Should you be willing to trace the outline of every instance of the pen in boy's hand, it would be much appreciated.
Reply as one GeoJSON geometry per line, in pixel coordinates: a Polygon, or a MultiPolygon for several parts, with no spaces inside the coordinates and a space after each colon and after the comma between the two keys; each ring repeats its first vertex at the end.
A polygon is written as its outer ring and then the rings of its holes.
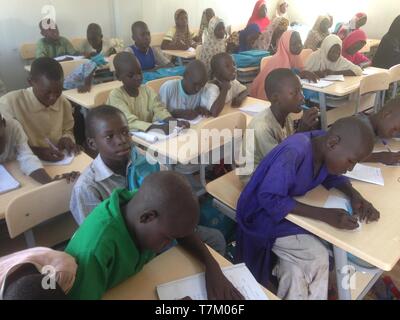
{"type": "Polygon", "coordinates": [[[50,146],[49,147],[56,151],[60,152],[60,150],[51,142],[49,138],[45,138],[46,143],[50,146]]]}

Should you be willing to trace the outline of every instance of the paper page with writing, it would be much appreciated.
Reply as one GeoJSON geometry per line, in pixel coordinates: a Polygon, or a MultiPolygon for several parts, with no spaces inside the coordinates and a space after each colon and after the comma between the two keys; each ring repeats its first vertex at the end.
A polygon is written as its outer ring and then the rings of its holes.
{"type": "Polygon", "coordinates": [[[20,187],[20,183],[9,173],[3,165],[0,165],[0,194],[5,193],[11,191],[20,187]]]}
{"type": "MultiPolygon", "coordinates": [[[[160,300],[177,300],[188,296],[193,300],[207,300],[207,295],[204,272],[192,276],[157,286],[157,292],[160,300]]],[[[243,263],[236,265],[230,266],[222,269],[223,273],[232,284],[239,290],[246,300],[268,300],[268,298],[247,267],[243,263]]]]}
{"type": "Polygon", "coordinates": [[[373,184],[384,186],[384,179],[380,168],[377,168],[360,164],[357,164],[351,172],[347,172],[344,176],[354,179],[366,182],[373,184]]]}
{"type": "MultiPolygon", "coordinates": [[[[324,206],[324,208],[333,208],[342,209],[346,211],[351,215],[352,215],[352,209],[351,204],[349,200],[344,198],[332,195],[330,195],[327,200],[324,206]]],[[[361,230],[362,226],[362,225],[358,219],[358,228],[349,231],[357,231],[361,230]]]]}
{"type": "Polygon", "coordinates": [[[61,160],[57,162],[54,162],[42,161],[42,164],[46,166],[65,166],[70,165],[73,161],[75,157],[74,153],[72,151],[71,155],[68,155],[67,151],[64,150],[64,158],[61,160]]]}

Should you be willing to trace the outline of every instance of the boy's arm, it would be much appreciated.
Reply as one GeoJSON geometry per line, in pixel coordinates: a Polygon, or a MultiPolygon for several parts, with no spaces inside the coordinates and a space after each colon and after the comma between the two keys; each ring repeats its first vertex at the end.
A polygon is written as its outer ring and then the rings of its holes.
{"type": "Polygon", "coordinates": [[[36,45],[35,57],[37,58],[46,57],[49,55],[45,49],[44,42],[43,40],[39,40],[36,45]]]}
{"type": "Polygon", "coordinates": [[[400,152],[375,152],[377,153],[373,153],[365,159],[364,160],[363,162],[380,163],[382,163],[388,165],[397,165],[400,161],[400,152]]]}
{"type": "Polygon", "coordinates": [[[191,235],[181,239],[177,239],[178,243],[186,250],[192,254],[196,258],[204,264],[205,268],[205,274],[207,294],[209,300],[233,300],[244,299],[240,292],[234,287],[224,275],[218,263],[210,253],[206,246],[205,246],[195,232],[191,235]]]}
{"type": "MultiPolygon", "coordinates": [[[[227,95],[231,87],[230,82],[221,82],[219,86],[219,94],[209,109],[213,117],[218,117],[218,116],[222,111],[225,105],[227,95]]],[[[206,90],[205,93],[207,92],[206,90]]]]}
{"type": "Polygon", "coordinates": [[[233,97],[232,103],[232,107],[240,107],[245,99],[248,97],[249,93],[247,87],[246,89],[242,91],[239,95],[234,98],[233,97]]]}

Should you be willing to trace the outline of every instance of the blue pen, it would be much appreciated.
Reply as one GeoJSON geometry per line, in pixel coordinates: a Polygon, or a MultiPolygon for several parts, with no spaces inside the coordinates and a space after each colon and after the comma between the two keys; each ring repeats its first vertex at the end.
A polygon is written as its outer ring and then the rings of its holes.
{"type": "Polygon", "coordinates": [[[308,110],[311,108],[307,107],[309,106],[303,105],[300,107],[304,110],[308,110]]]}
{"type": "Polygon", "coordinates": [[[353,214],[353,213],[351,205],[346,201],[346,210],[350,216],[351,215],[353,214]]]}
{"type": "Polygon", "coordinates": [[[381,140],[384,146],[386,147],[389,152],[392,152],[386,140],[383,139],[381,140]]]}

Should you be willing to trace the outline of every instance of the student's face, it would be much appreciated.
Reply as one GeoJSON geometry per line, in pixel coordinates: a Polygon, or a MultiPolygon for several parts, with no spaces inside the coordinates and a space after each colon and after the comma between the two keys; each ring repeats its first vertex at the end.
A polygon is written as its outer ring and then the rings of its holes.
{"type": "Polygon", "coordinates": [[[348,54],[353,55],[359,51],[366,45],[366,41],[362,40],[355,43],[346,50],[348,54]]]}
{"type": "Polygon", "coordinates": [[[4,152],[6,143],[6,138],[5,129],[6,123],[4,119],[2,120],[0,120],[0,155],[4,152]]]}
{"type": "Polygon", "coordinates": [[[282,13],[286,13],[288,6],[288,4],[286,3],[284,3],[280,5],[280,12],[282,13]]]}
{"type": "Polygon", "coordinates": [[[394,114],[390,112],[381,115],[379,119],[378,124],[377,133],[380,138],[387,139],[398,137],[400,134],[400,115],[398,114],[394,114]]]}
{"type": "Polygon", "coordinates": [[[299,79],[295,76],[285,80],[282,84],[280,91],[275,94],[272,99],[274,99],[279,107],[289,113],[299,113],[303,110],[301,106],[304,104],[304,98],[301,84],[299,79]]]}
{"type": "Polygon", "coordinates": [[[58,41],[60,37],[58,27],[56,24],[55,28],[50,28],[44,29],[43,28],[41,32],[42,36],[51,41],[58,41]]]}
{"type": "Polygon", "coordinates": [[[246,41],[247,39],[247,43],[248,47],[253,47],[254,44],[260,35],[260,33],[252,33],[248,35],[246,41]]]}
{"type": "Polygon", "coordinates": [[[216,26],[216,27],[214,31],[214,34],[217,39],[223,39],[225,37],[226,33],[225,26],[223,22],[222,22],[220,23],[216,26]]]}
{"type": "Polygon", "coordinates": [[[119,162],[123,162],[129,160],[132,142],[129,130],[129,127],[126,118],[120,114],[104,119],[98,118],[93,125],[95,126],[93,131],[95,132],[94,138],[88,138],[88,145],[93,150],[98,151],[104,161],[119,162]]]}
{"type": "Polygon", "coordinates": [[[329,61],[334,62],[335,62],[340,58],[341,54],[341,46],[339,44],[335,44],[335,45],[331,47],[328,53],[327,57],[329,61]]]}
{"type": "Polygon", "coordinates": [[[259,17],[262,18],[268,17],[267,16],[267,8],[265,4],[264,4],[260,7],[259,12],[259,17]]]}
{"type": "Polygon", "coordinates": [[[102,34],[94,33],[90,33],[88,34],[87,35],[87,39],[90,45],[94,48],[98,48],[102,46],[102,42],[103,36],[102,34]]]}
{"type": "Polygon", "coordinates": [[[204,86],[206,85],[207,81],[207,75],[202,72],[195,72],[193,69],[193,72],[190,72],[184,75],[183,84],[185,91],[188,95],[194,95],[201,91],[204,86]]]}
{"type": "Polygon", "coordinates": [[[356,27],[357,29],[361,27],[367,23],[367,18],[365,15],[363,18],[359,19],[356,23],[356,27]]]}
{"type": "Polygon", "coordinates": [[[215,15],[215,14],[213,10],[214,9],[207,9],[206,12],[206,16],[208,23],[215,15]]]}
{"type": "Polygon", "coordinates": [[[326,33],[328,32],[331,25],[331,21],[329,19],[325,19],[321,22],[320,26],[320,30],[322,33],[326,33]]]}
{"type": "Polygon", "coordinates": [[[236,79],[237,70],[236,69],[235,63],[233,59],[230,55],[227,55],[223,60],[222,58],[221,63],[218,67],[216,74],[217,79],[221,81],[232,81],[236,79]]]}
{"type": "Polygon", "coordinates": [[[290,52],[294,55],[299,55],[301,52],[303,48],[303,46],[300,35],[298,32],[293,32],[290,39],[290,52]]]}
{"type": "Polygon", "coordinates": [[[340,137],[334,136],[333,138],[332,136],[328,138],[327,145],[327,152],[325,156],[325,163],[329,174],[336,175],[340,175],[344,174],[348,171],[352,171],[355,165],[365,159],[370,153],[366,146],[364,145],[359,148],[350,147],[347,143],[347,145],[342,141],[340,137]],[[365,149],[363,150],[354,150],[356,149],[365,149]]]}
{"type": "Polygon", "coordinates": [[[137,47],[142,48],[146,48],[150,47],[151,41],[151,35],[149,29],[146,27],[140,27],[136,29],[133,35],[133,39],[137,47]]]}
{"type": "Polygon", "coordinates": [[[118,79],[123,82],[124,87],[130,89],[136,89],[140,87],[142,83],[143,79],[143,76],[142,71],[138,63],[137,62],[129,65],[130,66],[125,66],[125,68],[117,74],[118,79]]]}
{"type": "Polygon", "coordinates": [[[180,28],[185,28],[188,24],[188,15],[185,13],[181,13],[178,17],[176,23],[177,27],[180,28]]]}
{"type": "Polygon", "coordinates": [[[45,76],[41,76],[35,79],[30,79],[29,82],[31,84],[34,93],[36,97],[44,106],[48,107],[54,105],[62,94],[63,86],[63,78],[57,81],[49,80],[45,76]]]}

